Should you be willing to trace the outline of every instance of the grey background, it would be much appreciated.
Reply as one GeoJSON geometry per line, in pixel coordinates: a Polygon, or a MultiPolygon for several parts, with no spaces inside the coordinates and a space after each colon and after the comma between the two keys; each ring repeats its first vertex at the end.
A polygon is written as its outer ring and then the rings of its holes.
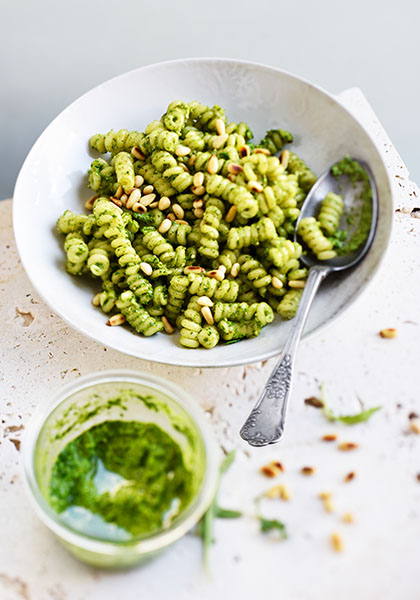
{"type": "Polygon", "coordinates": [[[416,160],[420,133],[418,110],[420,94],[418,25],[420,21],[420,5],[412,0],[356,0],[346,3],[335,0],[283,0],[243,1],[215,0],[204,2],[197,0],[159,1],[147,0],[74,0],[65,3],[58,0],[0,0],[0,70],[1,76],[0,99],[0,199],[11,196],[17,175],[27,153],[40,133],[57,114],[78,96],[111,77],[140,66],[164,60],[194,56],[232,57],[261,62],[281,68],[303,77],[333,93],[352,86],[361,87],[410,170],[412,179],[420,181],[420,166],[416,160]]]}

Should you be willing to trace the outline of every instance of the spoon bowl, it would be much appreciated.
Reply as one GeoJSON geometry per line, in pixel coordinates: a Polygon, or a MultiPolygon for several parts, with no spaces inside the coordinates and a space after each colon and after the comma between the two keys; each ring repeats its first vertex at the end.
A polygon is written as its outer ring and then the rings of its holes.
{"type": "MultiPolygon", "coordinates": [[[[313,299],[320,285],[327,275],[354,267],[366,256],[374,240],[378,217],[378,197],[376,184],[372,172],[366,163],[357,159],[348,159],[358,163],[366,174],[370,185],[371,211],[370,226],[366,236],[354,250],[327,260],[321,260],[311,253],[302,254],[301,260],[309,269],[308,277],[290,335],[278,362],[270,376],[260,397],[240,432],[241,437],[252,446],[263,446],[278,442],[283,436],[288,403],[291,390],[294,359],[313,299]]],[[[332,170],[337,163],[319,177],[308,194],[302,206],[300,215],[296,223],[294,238],[295,242],[299,241],[298,230],[300,221],[305,217],[317,217],[322,200],[330,191],[342,196],[345,210],[340,220],[339,229],[345,227],[349,228],[348,239],[353,235],[361,221],[355,227],[350,217],[355,209],[360,211],[363,200],[359,197],[361,184],[355,184],[348,175],[334,176],[332,170]]]]}

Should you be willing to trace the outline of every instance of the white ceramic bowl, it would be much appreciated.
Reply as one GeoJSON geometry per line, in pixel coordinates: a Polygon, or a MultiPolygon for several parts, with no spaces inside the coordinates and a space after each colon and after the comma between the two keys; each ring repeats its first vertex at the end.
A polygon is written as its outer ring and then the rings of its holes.
{"type": "Polygon", "coordinates": [[[177,336],[157,335],[152,338],[143,338],[123,327],[105,327],[106,316],[91,305],[91,298],[99,287],[98,282],[72,278],[64,269],[63,239],[55,231],[56,218],[66,209],[84,213],[84,202],[92,195],[86,184],[86,173],[92,159],[87,142],[93,133],[123,128],[142,130],[152,120],[160,117],[173,99],[196,100],[209,105],[216,103],[225,108],[229,119],[249,122],[257,140],[270,128],[279,127],[290,130],[296,139],[293,148],[318,175],[347,153],[369,163],[377,183],[379,196],[379,224],[374,244],[365,260],[355,269],[343,275],[328,278],[315,300],[306,328],[305,337],[319,331],[348,308],[376,273],[389,241],[392,217],[392,198],[390,181],[377,147],[363,127],[335,98],[319,88],[295,76],[276,69],[256,64],[227,59],[188,59],[157,64],[135,70],[103,83],[74,102],[49,125],[32,148],[19,174],[14,193],[14,230],[20,257],[31,281],[52,309],[73,327],[107,346],[140,358],[169,364],[189,366],[227,366],[258,361],[280,353],[292,323],[278,321],[264,328],[259,337],[233,345],[221,345],[211,350],[181,348],[177,336]]]}

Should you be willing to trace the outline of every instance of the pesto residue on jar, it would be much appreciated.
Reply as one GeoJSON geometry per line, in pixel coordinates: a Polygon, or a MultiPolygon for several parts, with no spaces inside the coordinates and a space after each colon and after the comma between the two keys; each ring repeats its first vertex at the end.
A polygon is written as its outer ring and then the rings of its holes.
{"type": "Polygon", "coordinates": [[[361,189],[358,198],[361,204],[352,214],[348,215],[347,220],[349,226],[356,225],[352,233],[348,237],[348,230],[338,230],[332,238],[334,248],[339,256],[343,256],[351,253],[358,249],[366,240],[371,229],[372,219],[372,191],[368,175],[359,162],[351,158],[347,155],[340,161],[334,165],[331,169],[332,174],[337,178],[343,175],[347,176],[354,185],[361,184],[361,189]]]}
{"type": "Polygon", "coordinates": [[[65,446],[58,456],[52,470],[49,487],[49,503],[64,521],[74,528],[98,538],[122,540],[144,536],[168,526],[173,518],[189,504],[194,494],[193,474],[185,467],[181,448],[172,437],[155,424],[132,421],[106,421],[87,430],[65,446]]]}

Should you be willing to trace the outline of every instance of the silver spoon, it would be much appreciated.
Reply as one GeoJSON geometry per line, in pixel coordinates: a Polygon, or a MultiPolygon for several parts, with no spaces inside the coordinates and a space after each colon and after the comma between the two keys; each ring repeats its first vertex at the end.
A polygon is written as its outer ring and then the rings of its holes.
{"type": "MultiPolygon", "coordinates": [[[[291,388],[294,359],[312,302],[321,283],[330,273],[342,271],[355,266],[365,257],[372,244],[376,229],[378,214],[378,206],[377,189],[373,175],[367,164],[358,159],[354,159],[359,163],[368,175],[372,193],[372,216],[369,233],[365,241],[354,252],[325,261],[320,261],[312,254],[302,255],[301,260],[310,270],[298,310],[293,323],[293,328],[277,364],[272,372],[258,401],[240,431],[240,436],[252,446],[264,446],[279,441],[283,436],[287,409],[291,388]]],[[[320,203],[328,192],[334,192],[342,195],[346,208],[356,195],[355,188],[347,176],[334,177],[329,168],[316,182],[303,203],[300,216],[296,224],[295,233],[295,241],[297,241],[297,227],[300,220],[306,217],[315,216],[320,203]]]]}

